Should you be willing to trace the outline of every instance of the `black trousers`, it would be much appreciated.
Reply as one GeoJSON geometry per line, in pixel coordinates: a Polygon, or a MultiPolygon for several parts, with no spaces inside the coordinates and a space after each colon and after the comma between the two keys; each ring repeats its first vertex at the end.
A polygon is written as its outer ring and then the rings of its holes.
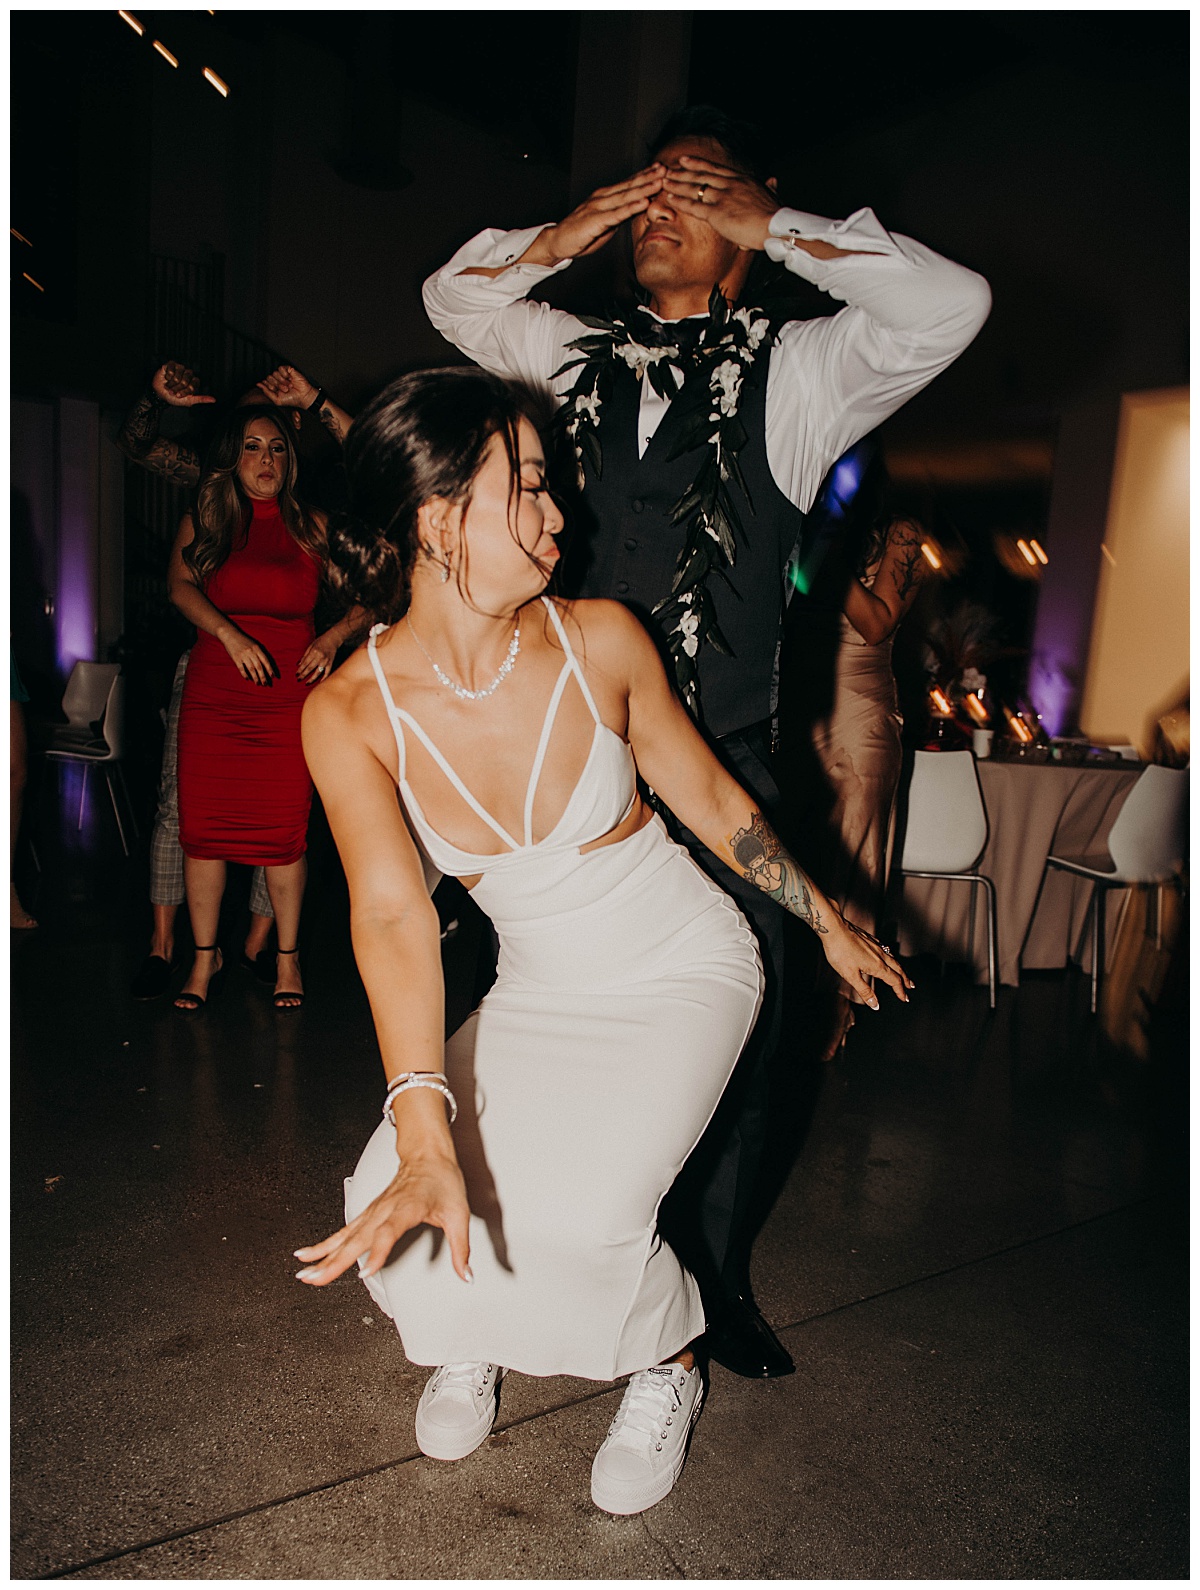
{"type": "MultiPolygon", "coordinates": [[[[710,878],[735,899],[758,937],[766,982],[761,1012],[713,1118],[660,1209],[660,1230],[696,1276],[710,1312],[714,1312],[724,1291],[739,1289],[747,1277],[755,1202],[768,1130],[772,1065],[781,1039],[786,914],[776,902],[718,860],[691,831],[674,823],[671,830],[710,878]]],[[[728,766],[769,818],[780,797],[765,733],[756,729],[725,737],[718,746],[728,766]]]]}

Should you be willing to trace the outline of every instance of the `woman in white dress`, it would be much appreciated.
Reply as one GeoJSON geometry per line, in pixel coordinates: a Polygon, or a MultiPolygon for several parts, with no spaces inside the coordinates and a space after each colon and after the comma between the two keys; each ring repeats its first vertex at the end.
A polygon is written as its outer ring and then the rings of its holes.
{"type": "Polygon", "coordinates": [[[416,1411],[417,1441],[430,1457],[461,1459],[487,1438],[504,1372],[632,1380],[592,1471],[592,1499],[610,1513],[636,1513],[662,1499],[678,1478],[704,1389],[692,1347],[705,1328],[697,1285],[656,1232],[656,1209],[713,1112],[756,1015],[763,984],[755,940],[739,910],[700,871],[639,796],[638,775],[718,854],[811,924],[836,970],[874,1007],[873,977],[906,998],[907,979],[889,952],[842,919],[789,856],[746,794],[723,769],[673,694],[651,639],[621,604],[546,599],[562,518],[547,489],[542,444],[511,389],[475,368],[404,376],[363,411],[345,443],[351,510],[331,536],[331,555],[353,597],[388,621],[305,705],[304,747],[348,876],[355,955],[370,999],[388,1087],[385,1115],[347,1186],[345,1226],[299,1254],[303,1282],[324,1286],[356,1262],[374,1298],[396,1324],[409,1360],[435,1368],[416,1411]],[[497,984],[465,1025],[446,1043],[438,918],[427,891],[422,850],[439,870],[458,876],[496,925],[501,947],[497,984]]]}

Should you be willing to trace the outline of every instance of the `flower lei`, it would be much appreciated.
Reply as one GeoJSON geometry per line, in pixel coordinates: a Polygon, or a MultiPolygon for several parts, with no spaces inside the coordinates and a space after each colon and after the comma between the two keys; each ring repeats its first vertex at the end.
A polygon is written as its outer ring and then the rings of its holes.
{"type": "Polygon", "coordinates": [[[708,580],[712,572],[724,577],[736,561],[736,542],[746,537],[730,489],[736,483],[753,513],[750,494],[738,464],[738,454],[748,438],[738,413],[744,379],[769,334],[770,320],[760,309],[732,308],[716,286],[709,301],[709,316],[694,352],[687,354],[667,340],[671,327],[652,320],[634,330],[622,318],[579,317],[592,331],[568,345],[581,355],[563,365],[556,376],[578,367],[579,373],[557,417],[574,448],[582,484],[585,459],[599,478],[603,458],[597,431],[601,406],[611,395],[615,363],[619,360],[640,380],[647,375],[654,391],[683,410],[683,430],[669,456],[672,460],[703,444],[707,450],[694,478],[670,511],[670,522],[687,526],[670,593],[653,610],[662,617],[680,694],[691,713],[699,719],[701,710],[697,655],[706,643],[725,656],[734,655],[719,628],[708,580]],[[684,384],[677,391],[670,366],[683,370],[684,384]]]}

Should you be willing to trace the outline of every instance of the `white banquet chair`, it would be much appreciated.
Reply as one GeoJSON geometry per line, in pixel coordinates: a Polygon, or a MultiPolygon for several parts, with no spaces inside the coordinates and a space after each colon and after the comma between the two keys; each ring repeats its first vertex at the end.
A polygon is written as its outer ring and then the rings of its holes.
{"type": "Polygon", "coordinates": [[[1186,851],[1189,770],[1173,769],[1152,765],[1145,768],[1118,813],[1107,838],[1111,866],[1097,865],[1096,858],[1050,854],[1046,865],[1091,881],[1092,887],[1085,929],[1091,931],[1091,1012],[1097,1012],[1105,955],[1105,900],[1108,889],[1140,887],[1153,889],[1156,944],[1160,935],[1162,885],[1179,879],[1186,851]]]}
{"type": "Polygon", "coordinates": [[[63,763],[76,762],[84,769],[77,827],[82,828],[89,766],[102,766],[124,853],[129,856],[129,846],[115,787],[120,785],[135,838],[138,830],[121,765],[124,753],[124,682],[119,665],[80,660],[75,663],[62,698],[62,710],[69,721],[52,727],[44,751],[47,760],[63,763]]]}
{"type": "Polygon", "coordinates": [[[996,1008],[998,969],[996,896],[993,881],[977,870],[988,839],[987,815],[972,751],[959,751],[915,752],[907,793],[907,811],[898,874],[908,877],[961,882],[984,889],[987,911],[987,953],[989,1008],[996,1008]]]}

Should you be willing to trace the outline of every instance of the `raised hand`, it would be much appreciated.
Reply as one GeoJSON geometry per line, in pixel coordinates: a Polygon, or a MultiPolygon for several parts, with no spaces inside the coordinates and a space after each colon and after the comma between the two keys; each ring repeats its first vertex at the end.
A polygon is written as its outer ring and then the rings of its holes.
{"type": "Polygon", "coordinates": [[[469,1253],[469,1205],[461,1172],[453,1158],[403,1164],[393,1181],[360,1215],[322,1242],[296,1251],[295,1255],[307,1265],[296,1277],[309,1285],[324,1286],[346,1271],[362,1255],[367,1259],[362,1274],[371,1276],[384,1266],[396,1242],[408,1232],[421,1225],[437,1226],[446,1235],[453,1267],[461,1279],[470,1282],[469,1253]]]}
{"type": "Polygon", "coordinates": [[[597,251],[607,243],[622,223],[646,209],[654,194],[662,188],[666,168],[656,162],[623,182],[597,190],[562,221],[544,230],[524,256],[524,260],[534,263],[556,264],[566,259],[580,258],[597,251]]]}
{"type": "Polygon", "coordinates": [[[177,361],[167,361],[156,371],[151,383],[151,389],[161,400],[172,406],[189,406],[214,403],[216,398],[201,393],[199,381],[193,371],[177,361]]]}
{"type": "Polygon", "coordinates": [[[234,629],[229,635],[220,637],[231,659],[242,677],[261,685],[269,685],[273,677],[278,676],[278,669],[266,650],[241,631],[234,629]]]}
{"type": "Polygon", "coordinates": [[[683,155],[675,166],[666,169],[662,186],[664,195],[680,213],[707,222],[719,235],[747,250],[762,250],[767,239],[769,222],[780,206],[776,193],[750,175],[699,157],[683,155]]]}
{"type": "Polygon", "coordinates": [[[255,384],[264,392],[269,401],[277,406],[308,409],[316,397],[319,389],[307,380],[305,376],[294,367],[287,365],[281,365],[263,380],[255,384]]]}
{"type": "Polygon", "coordinates": [[[871,1008],[877,1010],[879,1004],[871,979],[878,979],[886,983],[903,1002],[908,1002],[908,990],[914,986],[905,974],[889,948],[835,912],[825,918],[826,931],[821,935],[821,944],[830,967],[839,974],[850,991],[871,1008]]]}

